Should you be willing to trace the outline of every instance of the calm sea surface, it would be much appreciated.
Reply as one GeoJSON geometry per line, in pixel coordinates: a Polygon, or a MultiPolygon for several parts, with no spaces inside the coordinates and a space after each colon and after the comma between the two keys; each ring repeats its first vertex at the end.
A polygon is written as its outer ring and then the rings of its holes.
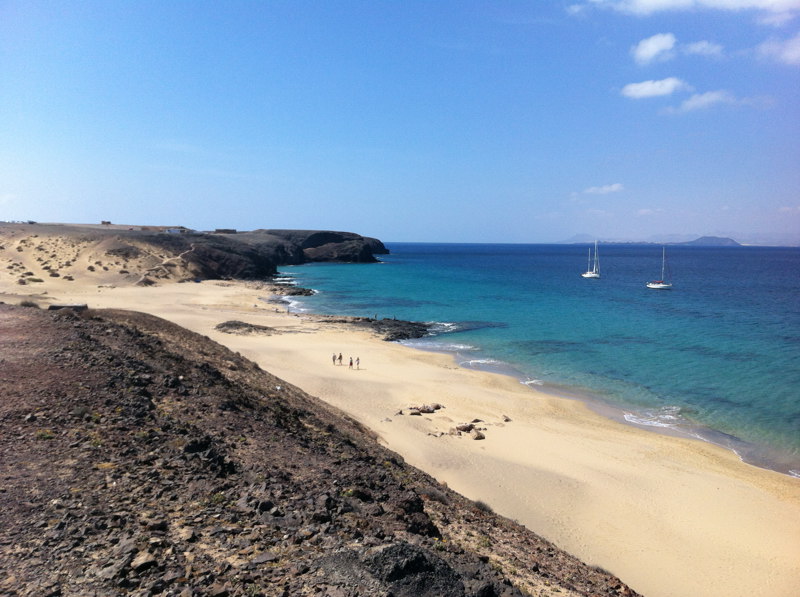
{"type": "Polygon", "coordinates": [[[661,246],[649,245],[600,245],[601,280],[581,278],[587,267],[588,246],[386,243],[392,254],[381,257],[382,263],[366,265],[320,264],[281,268],[300,285],[318,290],[318,294],[298,300],[292,308],[316,312],[437,322],[437,335],[410,343],[420,348],[452,352],[463,366],[491,369],[516,375],[522,382],[564,395],[587,398],[635,425],[676,430],[732,448],[746,461],[800,477],[800,249],[749,247],[716,248],[667,246],[667,262],[673,290],[646,289],[645,282],[661,277],[661,246]]]}

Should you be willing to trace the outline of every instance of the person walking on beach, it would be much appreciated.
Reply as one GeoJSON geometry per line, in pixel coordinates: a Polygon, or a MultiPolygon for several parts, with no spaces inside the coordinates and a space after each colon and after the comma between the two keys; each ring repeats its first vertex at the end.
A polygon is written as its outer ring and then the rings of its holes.
{"type": "Polygon", "coordinates": [[[354,358],[350,357],[349,364],[349,369],[353,369],[353,359],[354,358]]]}
{"type": "Polygon", "coordinates": [[[336,365],[336,353],[333,353],[332,357],[332,361],[334,366],[336,365]]]}
{"type": "Polygon", "coordinates": [[[343,354],[339,353],[338,358],[338,363],[341,367],[342,363],[342,355],[343,354]]]}
{"type": "Polygon", "coordinates": [[[360,357],[356,357],[356,369],[360,369],[360,357]]]}

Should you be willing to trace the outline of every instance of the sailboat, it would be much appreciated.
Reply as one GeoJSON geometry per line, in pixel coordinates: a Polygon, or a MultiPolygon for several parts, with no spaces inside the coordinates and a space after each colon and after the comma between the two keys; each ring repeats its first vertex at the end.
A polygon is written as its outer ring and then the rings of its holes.
{"type": "Polygon", "coordinates": [[[598,246],[598,244],[595,240],[594,256],[594,260],[592,260],[592,251],[590,246],[589,249],[589,254],[588,258],[587,271],[581,274],[582,277],[587,278],[600,278],[598,246]]]}
{"type": "Polygon", "coordinates": [[[671,289],[673,284],[665,281],[665,247],[662,247],[662,258],[661,279],[649,282],[645,285],[649,288],[654,289],[671,289]]]}

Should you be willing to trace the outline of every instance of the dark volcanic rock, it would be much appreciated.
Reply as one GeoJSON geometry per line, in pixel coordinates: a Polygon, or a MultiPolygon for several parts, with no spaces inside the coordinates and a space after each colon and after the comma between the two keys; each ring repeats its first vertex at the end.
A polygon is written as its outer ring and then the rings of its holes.
{"type": "Polygon", "coordinates": [[[356,327],[369,329],[382,336],[384,340],[393,341],[420,338],[424,337],[430,333],[430,325],[423,322],[418,322],[385,318],[379,319],[361,317],[319,316],[331,323],[345,323],[356,327]]]}
{"type": "Polygon", "coordinates": [[[257,324],[253,324],[235,320],[231,320],[219,324],[215,326],[215,329],[226,333],[244,335],[260,334],[265,335],[270,335],[275,332],[274,328],[257,324]]]}
{"type": "Polygon", "coordinates": [[[0,304],[0,501],[0,594],[25,596],[142,595],[313,595],[473,595],[488,596],[552,593],[563,595],[636,595],[613,576],[579,562],[527,530],[454,493],[380,445],[358,423],[212,341],[158,318],[128,311],[47,311],[0,304]]]}
{"type": "Polygon", "coordinates": [[[377,239],[363,237],[354,233],[331,231],[277,230],[258,230],[245,235],[247,242],[259,243],[264,242],[268,239],[278,239],[290,246],[299,247],[302,252],[302,257],[295,255],[296,263],[328,261],[336,261],[356,263],[376,263],[375,254],[388,254],[388,249],[377,239]]]}

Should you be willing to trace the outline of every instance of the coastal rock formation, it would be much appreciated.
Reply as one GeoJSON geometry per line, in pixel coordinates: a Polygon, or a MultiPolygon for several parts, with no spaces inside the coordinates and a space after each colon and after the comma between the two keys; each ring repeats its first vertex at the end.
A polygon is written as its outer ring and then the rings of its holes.
{"type": "Polygon", "coordinates": [[[357,422],[212,341],[156,317],[127,311],[62,309],[54,311],[0,304],[0,500],[0,594],[21,596],[138,595],[188,596],[305,595],[511,596],[516,595],[636,595],[611,574],[582,563],[521,526],[492,513],[489,507],[454,493],[377,443],[373,435],[357,422]]]}
{"type": "Polygon", "coordinates": [[[326,261],[368,263],[376,261],[374,255],[389,252],[379,240],[345,232],[273,230],[261,230],[240,233],[230,230],[211,233],[196,232],[180,227],[132,227],[105,225],[99,226],[48,224],[1,224],[0,229],[0,275],[12,276],[17,284],[34,286],[46,277],[61,277],[66,281],[87,277],[109,284],[156,284],[160,281],[181,281],[215,279],[263,280],[275,274],[279,265],[326,261]]]}
{"type": "Polygon", "coordinates": [[[278,238],[292,247],[299,247],[302,252],[302,257],[300,261],[296,262],[287,261],[286,263],[299,263],[329,261],[335,261],[355,263],[372,263],[376,261],[374,255],[390,253],[383,243],[377,239],[362,236],[347,232],[321,231],[286,230],[257,230],[245,235],[248,242],[260,243],[267,238],[269,243],[278,238]]]}

